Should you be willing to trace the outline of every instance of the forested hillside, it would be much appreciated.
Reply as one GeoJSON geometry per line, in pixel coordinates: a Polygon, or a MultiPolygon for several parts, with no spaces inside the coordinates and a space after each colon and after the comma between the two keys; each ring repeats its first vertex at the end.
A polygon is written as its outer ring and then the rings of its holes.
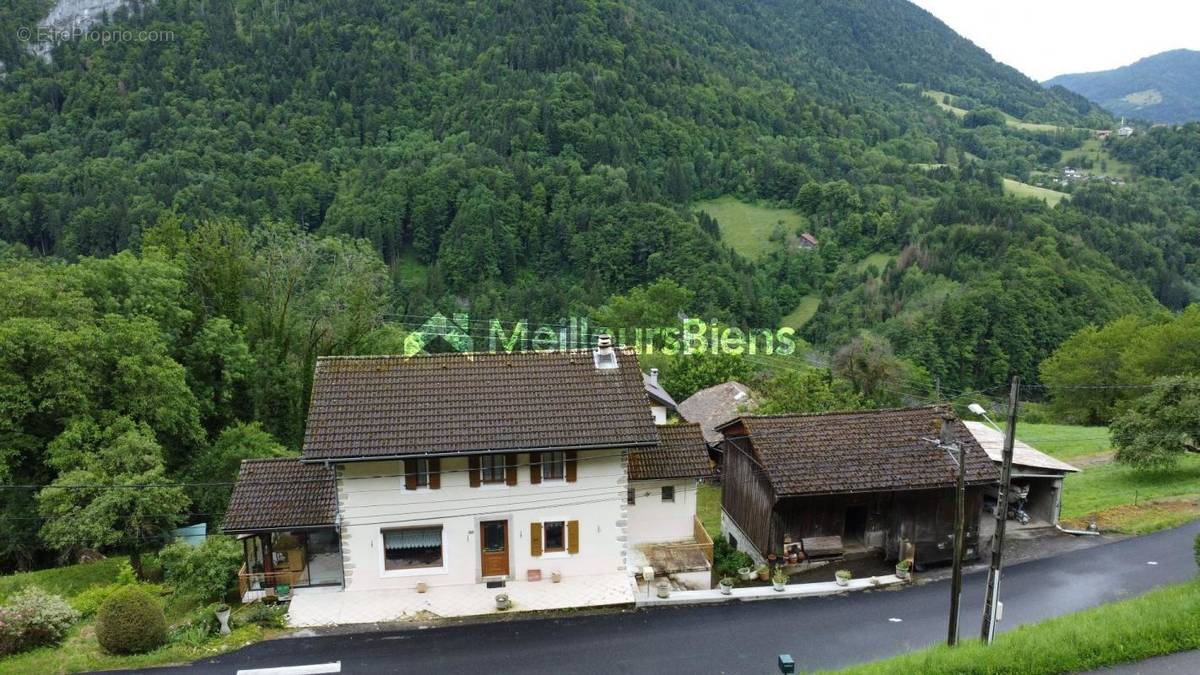
{"type": "MultiPolygon", "coordinates": [[[[173,37],[158,42],[64,42],[45,61],[0,38],[0,237],[4,238],[0,315],[4,386],[0,388],[0,476],[35,487],[86,469],[93,480],[136,484],[162,476],[228,480],[238,458],[297,449],[313,360],[320,354],[398,351],[403,334],[437,312],[554,322],[573,314],[662,323],[686,315],[743,327],[775,327],[805,301],[820,306],[801,334],[823,352],[858,343],[904,358],[906,371],[954,390],[995,386],[1013,372],[1036,384],[1040,363],[1076,330],[1126,315],[1178,309],[1200,298],[1200,196],[1184,145],[1116,149],[1141,171],[1135,182],[1068,185],[1058,207],[1005,194],[1005,183],[1042,180],[1112,118],[1076,95],[1039,87],[903,0],[495,2],[158,1],[109,17],[109,26],[157,30],[173,37]],[[790,211],[800,227],[777,232],[750,257],[695,205],[717,197],[790,211]],[[821,243],[812,251],[789,244],[803,229],[821,243]],[[145,463],[132,468],[115,460],[136,447],[145,463]],[[1165,152],[1175,168],[1152,171],[1165,152]]],[[[44,525],[71,510],[30,490],[5,493],[5,510],[26,515],[1,524],[0,564],[12,566],[108,541],[44,525]]],[[[738,376],[745,364],[717,363],[664,372],[665,380],[702,386],[704,377],[738,376]]],[[[847,397],[826,377],[802,381],[830,401],[883,401],[880,396],[847,397]]],[[[0,25],[13,26],[44,9],[26,1],[0,11],[0,25]]],[[[209,519],[221,508],[192,493],[174,506],[209,519]]],[[[117,519],[137,509],[122,503],[104,513],[117,519]]],[[[161,528],[183,519],[178,514],[149,524],[161,528]]]]}
{"type": "Polygon", "coordinates": [[[1200,51],[1178,49],[1149,56],[1129,65],[1106,71],[1060,75],[1046,82],[1046,86],[1061,86],[1088,98],[1116,114],[1156,122],[1178,124],[1200,120],[1200,51]]]}

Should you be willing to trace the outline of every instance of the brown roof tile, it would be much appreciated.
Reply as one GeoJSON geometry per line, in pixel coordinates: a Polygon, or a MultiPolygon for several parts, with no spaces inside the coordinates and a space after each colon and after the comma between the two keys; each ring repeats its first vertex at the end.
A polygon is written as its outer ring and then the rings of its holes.
{"type": "Polygon", "coordinates": [[[634,480],[667,479],[678,478],[700,478],[711,474],[707,447],[698,424],[676,424],[657,427],[659,435],[659,446],[655,449],[639,450],[630,454],[629,463],[629,479],[634,480]]]}
{"type": "Polygon", "coordinates": [[[751,411],[757,404],[750,389],[739,382],[731,381],[700,390],[678,405],[678,413],[687,421],[701,424],[705,439],[711,442],[721,441],[721,435],[715,428],[737,416],[741,410],[751,411]]]}
{"type": "Polygon", "coordinates": [[[319,464],[303,464],[299,458],[243,460],[222,528],[227,532],[240,532],[293,527],[306,527],[334,525],[337,514],[337,500],[334,468],[319,464]]]}
{"type": "MultiPolygon", "coordinates": [[[[957,468],[949,453],[924,439],[938,437],[938,426],[944,409],[931,406],[921,408],[821,414],[740,417],[755,453],[761,461],[778,496],[916,489],[951,486],[955,483],[957,468]]],[[[952,422],[955,441],[967,445],[967,483],[972,484],[998,482],[997,468],[962,422],[955,418],[952,422]]]]}
{"type": "Polygon", "coordinates": [[[499,353],[441,354],[418,356],[334,357],[317,360],[303,453],[306,460],[431,454],[435,455],[502,450],[584,447],[625,447],[654,444],[657,440],[641,372],[633,350],[616,349],[618,369],[597,370],[590,350],[499,353]]]}

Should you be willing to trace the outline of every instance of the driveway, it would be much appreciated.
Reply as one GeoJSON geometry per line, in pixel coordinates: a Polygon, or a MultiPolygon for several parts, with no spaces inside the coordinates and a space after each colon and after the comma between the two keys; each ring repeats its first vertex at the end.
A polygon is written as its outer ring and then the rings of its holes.
{"type": "MultiPolygon", "coordinates": [[[[255,644],[240,651],[173,670],[182,673],[230,673],[237,670],[341,661],[342,673],[444,673],[485,671],[491,673],[772,673],[778,653],[791,653],[800,670],[838,668],[929,646],[945,640],[949,586],[941,580],[901,590],[856,593],[843,596],[618,612],[586,616],[517,620],[371,633],[282,639],[255,644]]],[[[1137,595],[1161,585],[1188,580],[1197,574],[1191,542],[1200,530],[1200,520],[1175,529],[1007,567],[1000,591],[1005,608],[1001,630],[1137,595]]],[[[964,638],[978,635],[985,578],[980,572],[965,576],[961,625],[964,638]]]]}

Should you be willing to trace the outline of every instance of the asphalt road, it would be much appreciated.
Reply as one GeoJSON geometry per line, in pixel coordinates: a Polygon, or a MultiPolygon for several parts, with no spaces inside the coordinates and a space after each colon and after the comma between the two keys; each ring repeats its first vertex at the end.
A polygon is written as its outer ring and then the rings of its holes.
{"type": "MultiPolygon", "coordinates": [[[[505,621],[374,633],[282,639],[255,644],[237,652],[162,673],[233,673],[238,670],[340,661],[344,673],[671,673],[775,673],[777,654],[791,653],[799,670],[837,668],[929,646],[945,639],[949,596],[948,581],[939,581],[895,591],[860,592],[840,596],[631,611],[572,617],[505,621]]],[[[1136,595],[1160,585],[1187,580],[1197,575],[1191,542],[1200,530],[1200,521],[1179,528],[1007,567],[1001,587],[1004,615],[1000,630],[1136,595]]],[[[985,578],[976,572],[965,579],[961,625],[964,638],[978,635],[985,578]]]]}

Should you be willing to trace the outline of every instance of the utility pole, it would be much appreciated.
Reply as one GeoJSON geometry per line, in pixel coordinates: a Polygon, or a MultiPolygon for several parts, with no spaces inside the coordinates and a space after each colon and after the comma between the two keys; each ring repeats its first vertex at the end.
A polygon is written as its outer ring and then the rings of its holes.
{"type": "Polygon", "coordinates": [[[1019,376],[1013,376],[1011,384],[1007,424],[1004,438],[1002,470],[997,499],[995,532],[993,537],[990,568],[988,573],[981,634],[981,639],[989,645],[993,642],[999,597],[999,590],[1003,547],[1007,518],[1007,509],[1012,469],[1019,394],[1019,376]]]}
{"type": "Polygon", "coordinates": [[[960,601],[962,582],[962,569],[964,542],[965,514],[965,493],[966,445],[954,440],[952,425],[953,417],[945,416],[943,421],[940,437],[940,445],[946,450],[957,454],[958,471],[956,485],[956,502],[954,544],[951,590],[951,600],[947,644],[954,647],[957,643],[959,631],[960,601]]]}

